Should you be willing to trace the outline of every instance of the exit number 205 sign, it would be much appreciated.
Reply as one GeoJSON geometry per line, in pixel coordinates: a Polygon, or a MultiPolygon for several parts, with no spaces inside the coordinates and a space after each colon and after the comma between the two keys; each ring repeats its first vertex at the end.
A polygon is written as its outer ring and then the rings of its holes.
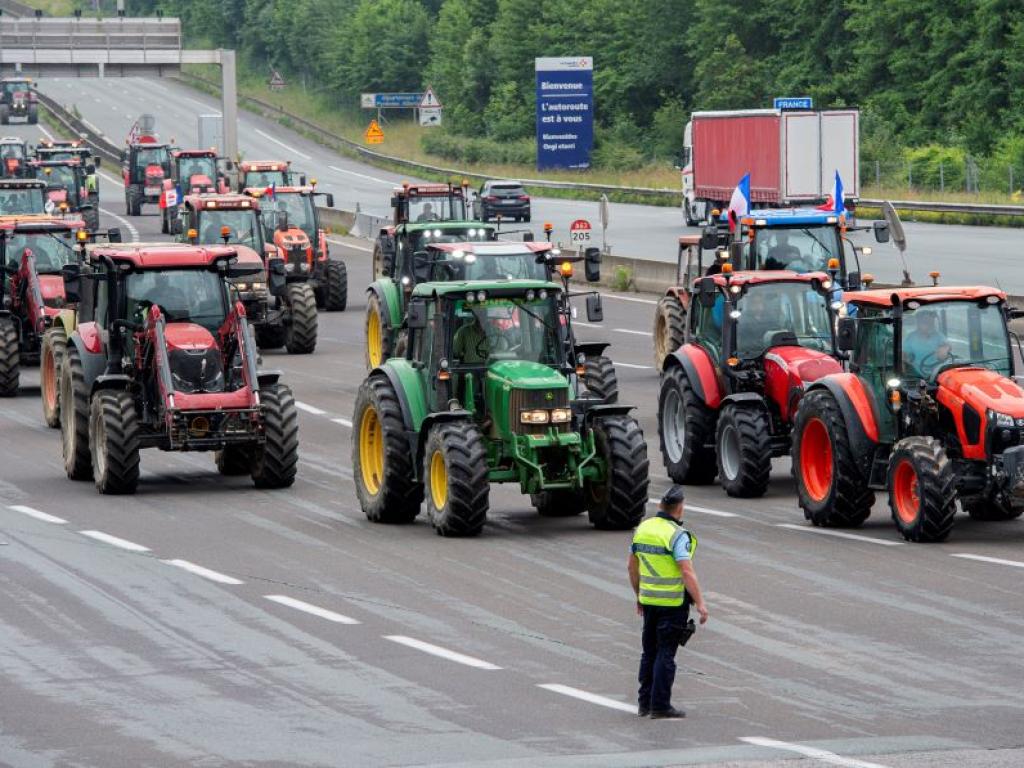
{"type": "Polygon", "coordinates": [[[582,246],[589,245],[591,241],[591,225],[588,220],[579,219],[572,222],[570,226],[570,239],[572,244],[582,246]]]}

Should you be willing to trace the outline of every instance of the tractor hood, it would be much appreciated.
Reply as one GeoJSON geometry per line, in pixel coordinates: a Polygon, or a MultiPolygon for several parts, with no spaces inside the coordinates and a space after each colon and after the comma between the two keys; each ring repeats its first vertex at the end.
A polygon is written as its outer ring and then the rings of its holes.
{"type": "Polygon", "coordinates": [[[165,325],[165,337],[169,351],[177,350],[194,353],[199,351],[218,348],[213,336],[205,327],[189,322],[172,322],[165,325]]]}
{"type": "Polygon", "coordinates": [[[769,349],[765,355],[765,386],[767,396],[777,404],[783,421],[790,419],[806,385],[830,374],[842,372],[842,368],[838,361],[826,353],[797,346],[782,346],[769,349]]]}
{"type": "Polygon", "coordinates": [[[568,388],[568,382],[565,376],[554,370],[550,367],[539,363],[515,360],[493,362],[488,369],[488,381],[511,388],[520,389],[545,389],[568,388]]]}
{"type": "Polygon", "coordinates": [[[273,236],[274,243],[286,251],[290,251],[299,248],[307,249],[310,245],[309,238],[304,231],[296,227],[290,227],[286,230],[276,229],[273,236]]]}
{"type": "Polygon", "coordinates": [[[214,186],[212,180],[205,174],[195,174],[190,177],[188,184],[190,191],[210,188],[214,186]]]}
{"type": "Polygon", "coordinates": [[[975,408],[978,412],[983,413],[988,409],[1017,418],[1024,418],[1024,390],[1011,379],[995,371],[987,369],[966,367],[947,370],[938,376],[939,385],[975,408]]]}
{"type": "Polygon", "coordinates": [[[154,164],[150,164],[145,168],[145,172],[144,174],[147,179],[163,179],[164,175],[164,170],[160,165],[154,164]]]}
{"type": "Polygon", "coordinates": [[[44,301],[63,300],[65,296],[63,277],[59,275],[39,275],[38,277],[41,295],[44,301]]]}

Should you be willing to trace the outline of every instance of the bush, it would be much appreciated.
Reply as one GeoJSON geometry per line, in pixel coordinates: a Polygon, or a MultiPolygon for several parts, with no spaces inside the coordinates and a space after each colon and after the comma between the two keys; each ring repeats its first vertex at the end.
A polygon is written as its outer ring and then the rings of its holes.
{"type": "Polygon", "coordinates": [[[614,290],[622,292],[628,290],[632,287],[633,279],[632,271],[628,267],[621,265],[617,265],[614,269],[610,287],[614,290]]]}
{"type": "Polygon", "coordinates": [[[664,104],[654,112],[650,132],[650,144],[656,157],[663,159],[675,159],[680,156],[683,144],[684,125],[689,121],[690,115],[680,98],[667,98],[664,104]]]}
{"type": "Polygon", "coordinates": [[[643,154],[632,145],[615,141],[601,141],[592,153],[592,163],[595,168],[618,171],[632,170],[642,167],[645,161],[643,154]]]}
{"type": "Polygon", "coordinates": [[[941,188],[947,190],[966,190],[966,154],[962,148],[932,144],[905,151],[905,160],[910,164],[914,188],[937,190],[941,188]]]}
{"type": "Polygon", "coordinates": [[[523,139],[512,141],[500,142],[489,139],[467,137],[436,130],[432,130],[423,135],[420,142],[422,149],[429,154],[459,163],[467,164],[484,163],[533,165],[536,160],[536,148],[533,139],[523,139]]]}

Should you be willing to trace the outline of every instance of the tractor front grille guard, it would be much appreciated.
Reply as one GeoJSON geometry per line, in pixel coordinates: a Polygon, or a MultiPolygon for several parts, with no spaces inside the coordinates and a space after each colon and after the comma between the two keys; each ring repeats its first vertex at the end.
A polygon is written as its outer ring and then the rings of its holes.
{"type": "Polygon", "coordinates": [[[520,485],[529,493],[558,489],[581,490],[586,480],[600,480],[605,473],[598,458],[593,432],[589,430],[582,435],[557,433],[552,429],[548,440],[538,436],[513,436],[511,440],[511,451],[518,472],[520,485]]]}
{"type": "Polygon", "coordinates": [[[265,435],[260,418],[260,408],[255,408],[184,411],[172,411],[167,414],[169,425],[168,440],[170,450],[203,450],[218,449],[225,445],[242,443],[247,444],[264,443],[265,435]]]}

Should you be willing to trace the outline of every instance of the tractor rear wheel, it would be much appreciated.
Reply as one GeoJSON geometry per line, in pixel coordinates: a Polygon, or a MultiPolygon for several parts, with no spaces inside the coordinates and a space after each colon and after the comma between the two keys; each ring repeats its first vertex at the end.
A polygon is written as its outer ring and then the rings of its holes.
{"type": "Polygon", "coordinates": [[[685,340],[686,311],[678,297],[670,295],[662,298],[656,305],[653,335],[656,368],[660,371],[666,357],[679,349],[685,340]]]}
{"type": "Polygon", "coordinates": [[[60,413],[63,455],[66,474],[72,480],[92,480],[92,464],[89,441],[89,424],[90,406],[89,389],[85,381],[84,370],[77,348],[74,344],[69,344],[61,367],[60,392],[60,413]]]}
{"type": "Polygon", "coordinates": [[[365,328],[366,348],[366,365],[368,369],[372,369],[380,365],[393,355],[393,340],[383,304],[377,294],[371,293],[368,298],[366,310],[365,328]]]}
{"type": "Polygon", "coordinates": [[[429,432],[425,450],[425,473],[428,489],[426,495],[428,515],[438,535],[450,537],[465,537],[478,535],[483,529],[489,507],[489,482],[486,450],[483,438],[475,424],[467,421],[436,424],[429,432]]]}
{"type": "Polygon", "coordinates": [[[256,488],[284,488],[292,485],[296,476],[298,457],[298,417],[292,390],[285,385],[275,383],[260,388],[261,415],[265,437],[265,442],[251,450],[250,474],[256,488]]]}
{"type": "Polygon", "coordinates": [[[576,491],[559,489],[538,492],[530,495],[531,503],[542,517],[568,517],[580,514],[586,509],[586,500],[580,492],[576,491]]]}
{"type": "Polygon", "coordinates": [[[83,214],[83,219],[88,230],[92,232],[95,232],[99,230],[100,215],[98,208],[94,208],[89,210],[83,214]]]}
{"type": "Polygon", "coordinates": [[[30,105],[28,111],[28,124],[34,125],[38,123],[38,107],[35,105],[30,105]]]}
{"type": "Polygon", "coordinates": [[[291,323],[285,327],[285,344],[287,351],[291,354],[308,354],[313,352],[316,347],[318,324],[315,295],[311,286],[307,283],[296,283],[288,286],[288,301],[290,309],[291,323]]]}
{"type": "Polygon", "coordinates": [[[16,324],[9,318],[0,318],[0,397],[13,397],[17,395],[19,389],[20,367],[19,339],[16,324]]]}
{"type": "Polygon", "coordinates": [[[995,494],[988,497],[982,497],[969,500],[962,500],[963,507],[972,519],[980,521],[1004,521],[1019,518],[1024,512],[1024,506],[1018,504],[1016,505],[1001,494],[995,494]]]}
{"type": "Polygon", "coordinates": [[[364,380],[357,393],[352,430],[352,464],[357,496],[361,506],[368,519],[374,522],[398,524],[412,522],[419,513],[424,494],[423,482],[415,479],[414,463],[415,458],[405,434],[405,427],[398,395],[390,381],[385,377],[378,375],[364,380]]]}
{"type": "Polygon", "coordinates": [[[250,474],[253,463],[252,449],[248,446],[236,445],[227,445],[222,449],[215,452],[215,461],[218,472],[225,476],[238,476],[250,474]]]}
{"type": "Polygon", "coordinates": [[[816,526],[829,527],[858,527],[869,517],[876,497],[862,475],[848,435],[848,428],[839,406],[832,394],[822,389],[807,394],[801,401],[794,418],[792,456],[792,470],[796,481],[798,500],[806,519],[816,526]]]}
{"type": "Polygon", "coordinates": [[[708,444],[714,440],[716,414],[698,398],[686,374],[680,365],[667,370],[662,378],[658,404],[658,429],[662,456],[669,477],[676,483],[707,484],[714,480],[717,470],[714,448],[708,444]]]}
{"type": "Polygon", "coordinates": [[[60,426],[59,374],[67,346],[67,337],[64,328],[58,325],[47,330],[44,335],[41,347],[40,372],[40,379],[41,397],[44,419],[48,427],[55,428],[60,426]]]}
{"type": "Polygon", "coordinates": [[[328,311],[344,311],[347,305],[348,281],[346,265],[339,261],[328,261],[326,267],[326,285],[324,289],[324,308],[328,311]]]}
{"type": "Polygon", "coordinates": [[[594,419],[593,427],[596,451],[605,464],[606,472],[603,481],[586,481],[583,490],[590,521],[596,528],[604,530],[628,530],[638,525],[643,518],[648,499],[649,465],[644,437],[638,422],[632,417],[623,414],[594,419]]]}
{"type": "Polygon", "coordinates": [[[139,424],[133,396],[129,392],[108,390],[103,390],[93,396],[91,405],[89,431],[89,447],[91,455],[93,477],[98,491],[103,494],[119,495],[135,493],[139,479],[139,424]]]}
{"type": "Polygon", "coordinates": [[[373,279],[376,280],[386,275],[390,275],[393,265],[394,257],[392,253],[384,249],[379,238],[375,243],[372,256],[373,272],[373,279]]]}
{"type": "Polygon", "coordinates": [[[716,433],[716,449],[720,482],[723,488],[730,497],[751,498],[763,496],[769,484],[771,469],[771,438],[768,414],[761,407],[730,404],[724,408],[719,416],[716,433]]]}
{"type": "Polygon", "coordinates": [[[127,215],[136,217],[141,215],[142,202],[140,193],[131,185],[126,191],[127,211],[127,215]]]}
{"type": "Polygon", "coordinates": [[[9,112],[9,107],[5,104],[0,104],[0,125],[5,125],[9,124],[10,119],[9,112]]]}
{"type": "Polygon", "coordinates": [[[604,355],[586,358],[584,365],[584,384],[591,394],[602,399],[607,403],[617,403],[619,392],[616,369],[611,359],[604,355]]]}
{"type": "Polygon", "coordinates": [[[904,439],[895,444],[889,460],[888,476],[889,498],[893,518],[901,534],[906,540],[916,542],[940,542],[947,538],[953,527],[956,510],[956,488],[953,467],[940,443],[932,437],[915,436],[904,439]]]}

